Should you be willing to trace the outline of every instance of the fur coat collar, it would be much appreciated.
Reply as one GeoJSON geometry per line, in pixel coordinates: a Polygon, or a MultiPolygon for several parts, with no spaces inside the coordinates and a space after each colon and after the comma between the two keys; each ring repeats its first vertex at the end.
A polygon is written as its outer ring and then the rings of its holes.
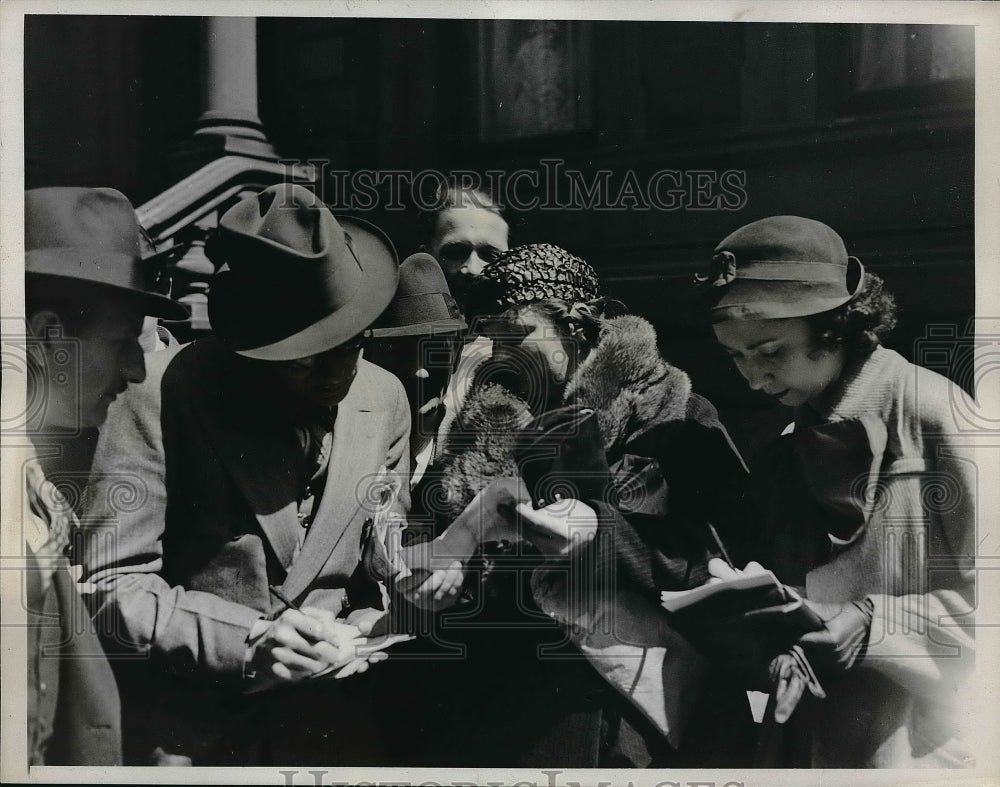
{"type": "MultiPolygon", "coordinates": [[[[597,345],[578,367],[567,384],[563,399],[595,410],[609,457],[623,453],[627,444],[660,423],[684,419],[691,394],[691,383],[686,373],[666,362],[659,354],[655,330],[649,322],[637,316],[628,315],[608,320],[603,328],[597,345]]],[[[494,478],[517,474],[513,453],[517,431],[528,424],[532,417],[524,400],[495,383],[475,383],[450,431],[441,464],[443,485],[449,513],[453,516],[461,512],[472,498],[494,478]]]]}

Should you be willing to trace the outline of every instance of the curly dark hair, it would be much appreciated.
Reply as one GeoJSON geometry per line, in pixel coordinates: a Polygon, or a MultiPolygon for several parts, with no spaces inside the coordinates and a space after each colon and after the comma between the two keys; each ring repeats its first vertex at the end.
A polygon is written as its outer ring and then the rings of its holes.
{"type": "Polygon", "coordinates": [[[870,355],[881,342],[881,338],[892,330],[897,324],[897,305],[894,297],[884,290],[884,282],[878,275],[866,271],[863,285],[858,295],[847,303],[833,310],[805,317],[819,346],[830,350],[842,347],[850,358],[864,358],[870,355]]]}

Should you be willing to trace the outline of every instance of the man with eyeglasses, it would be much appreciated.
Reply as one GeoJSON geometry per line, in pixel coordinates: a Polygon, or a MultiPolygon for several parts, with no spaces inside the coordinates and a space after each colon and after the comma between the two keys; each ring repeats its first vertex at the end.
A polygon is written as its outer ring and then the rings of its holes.
{"type": "Polygon", "coordinates": [[[210,252],[219,269],[212,283],[208,309],[215,335],[181,348],[147,355],[148,380],[115,403],[98,445],[85,513],[89,531],[82,550],[87,580],[94,584],[93,609],[103,624],[106,646],[123,656],[115,662],[123,696],[125,763],[141,764],[153,749],[190,758],[194,765],[376,764],[384,755],[367,676],[351,678],[385,656],[373,638],[384,622],[384,525],[408,506],[409,407],[398,379],[362,359],[363,333],[394,297],[398,275],[394,254],[347,232],[309,189],[283,183],[239,202],[222,215],[210,252]],[[125,474],[135,480],[136,492],[128,500],[116,495],[115,478],[125,474]]]}

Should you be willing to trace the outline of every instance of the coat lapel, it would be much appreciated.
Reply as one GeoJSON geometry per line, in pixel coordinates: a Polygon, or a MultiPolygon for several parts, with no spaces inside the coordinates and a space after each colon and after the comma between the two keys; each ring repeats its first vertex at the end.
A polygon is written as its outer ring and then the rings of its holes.
{"type": "Polygon", "coordinates": [[[290,598],[295,598],[305,591],[322,570],[331,555],[348,532],[352,531],[356,520],[365,515],[363,479],[381,464],[380,441],[376,440],[374,416],[368,404],[373,398],[369,393],[369,385],[359,378],[338,407],[324,492],[312,526],[294,563],[290,568],[282,589],[290,598]]]}

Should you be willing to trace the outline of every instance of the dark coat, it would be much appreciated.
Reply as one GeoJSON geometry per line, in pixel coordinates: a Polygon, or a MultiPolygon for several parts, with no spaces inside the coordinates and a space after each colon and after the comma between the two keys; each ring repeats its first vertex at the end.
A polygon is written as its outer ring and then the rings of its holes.
{"type": "MultiPolygon", "coordinates": [[[[702,584],[707,578],[707,559],[720,554],[705,523],[713,522],[734,561],[740,564],[753,540],[746,511],[748,477],[744,463],[710,402],[692,391],[689,376],[660,357],[653,327],[641,318],[630,316],[609,320],[596,347],[580,365],[566,387],[565,400],[596,411],[608,463],[616,483],[625,488],[616,507],[607,504],[607,495],[588,501],[603,511],[602,525],[613,537],[597,541],[605,546],[599,559],[615,561],[619,577],[657,598],[660,590],[684,589],[702,584]]],[[[492,478],[518,474],[514,456],[519,430],[532,418],[525,402],[498,385],[488,382],[474,387],[453,426],[439,471],[445,499],[444,518],[455,517],[492,478]]],[[[488,370],[482,369],[480,377],[488,379],[488,370]]]]}
{"type": "MultiPolygon", "coordinates": [[[[568,382],[565,400],[596,410],[608,463],[618,482],[630,486],[635,494],[620,497],[618,506],[596,499],[585,500],[599,512],[600,534],[581,561],[594,567],[593,575],[582,583],[589,593],[601,594],[603,577],[614,576],[615,587],[626,587],[658,606],[659,591],[697,586],[707,579],[707,560],[716,552],[704,522],[713,521],[737,560],[745,543],[743,511],[746,470],[711,404],[692,392],[688,376],[659,357],[652,325],[632,316],[609,320],[596,346],[568,382]]],[[[590,694],[590,708],[604,718],[587,729],[608,732],[609,721],[624,713],[645,736],[648,754],[631,763],[716,766],[749,762],[752,723],[743,691],[709,681],[708,692],[724,698],[702,696],[707,715],[696,709],[688,745],[678,754],[591,671],[587,682],[576,676],[578,691],[560,684],[572,661],[540,661],[537,647],[562,640],[565,660],[567,640],[549,632],[547,642],[540,640],[548,617],[533,604],[529,579],[543,561],[520,545],[486,553],[492,576],[479,587],[475,620],[503,629],[503,637],[489,644],[500,651],[491,655],[499,666],[515,646],[524,649],[526,671],[547,676],[536,681],[533,699],[551,709],[575,694],[590,694]],[[518,577],[503,582],[495,578],[506,559],[518,577]],[[520,612],[520,626],[508,620],[511,612],[520,612]],[[726,745],[718,746],[720,729],[726,729],[726,745]]],[[[422,498],[441,501],[444,521],[461,511],[476,493],[496,477],[517,475],[515,451],[519,430],[532,418],[525,402],[489,380],[490,370],[485,363],[451,430],[438,475],[442,493],[423,492],[422,498]]],[[[589,746],[577,736],[576,749],[598,752],[600,745],[589,746]]],[[[579,730],[577,709],[569,707],[566,715],[579,730]]],[[[608,763],[607,733],[600,764],[608,763]]],[[[554,761],[527,764],[562,765],[554,761]]]]}

